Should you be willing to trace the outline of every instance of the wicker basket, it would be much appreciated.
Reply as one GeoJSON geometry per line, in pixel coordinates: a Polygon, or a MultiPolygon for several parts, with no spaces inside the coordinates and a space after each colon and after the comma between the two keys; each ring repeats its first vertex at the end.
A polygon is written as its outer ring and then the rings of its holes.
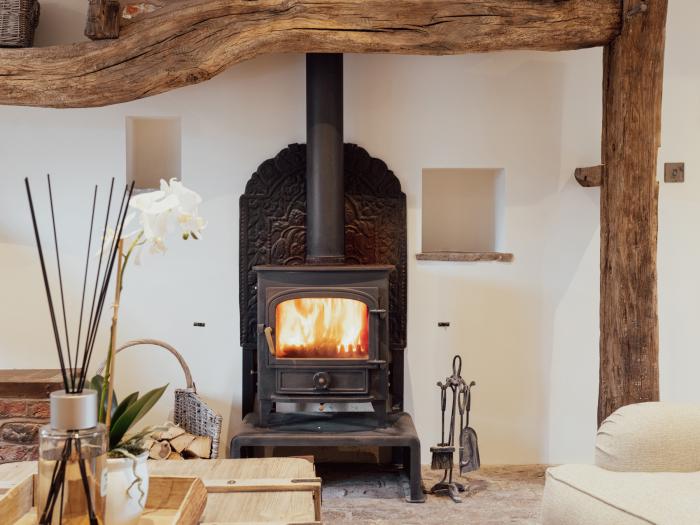
{"type": "Polygon", "coordinates": [[[0,47],[31,47],[33,43],[35,29],[39,24],[40,6],[37,0],[0,0],[0,47]]]}
{"type": "MultiPolygon", "coordinates": [[[[222,417],[210,408],[198,395],[188,366],[181,354],[172,346],[162,341],[153,339],[131,340],[117,348],[116,354],[127,348],[139,345],[152,345],[161,347],[168,351],[177,359],[183,370],[185,376],[187,388],[175,390],[175,399],[174,422],[191,434],[202,436],[211,436],[212,442],[211,459],[216,459],[218,455],[222,417]]],[[[101,374],[105,364],[103,363],[96,373],[101,374]]]]}

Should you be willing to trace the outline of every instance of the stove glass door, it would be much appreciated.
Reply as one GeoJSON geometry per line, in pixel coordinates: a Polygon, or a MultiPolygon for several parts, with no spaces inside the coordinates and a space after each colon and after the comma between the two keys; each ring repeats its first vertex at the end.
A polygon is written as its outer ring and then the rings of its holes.
{"type": "Polygon", "coordinates": [[[370,314],[368,305],[362,301],[346,297],[299,297],[278,302],[275,308],[275,337],[276,359],[344,359],[365,360],[369,359],[370,345],[369,339],[370,323],[370,314]]]}

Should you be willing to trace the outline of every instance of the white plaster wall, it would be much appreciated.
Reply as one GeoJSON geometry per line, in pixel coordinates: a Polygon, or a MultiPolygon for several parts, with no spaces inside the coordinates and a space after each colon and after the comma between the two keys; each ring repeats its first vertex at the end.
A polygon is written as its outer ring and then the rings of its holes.
{"type": "MultiPolygon", "coordinates": [[[[574,168],[600,162],[601,49],[553,54],[520,52],[448,57],[347,56],[345,68],[346,138],[386,161],[399,178],[408,199],[409,253],[409,326],[406,375],[406,406],[414,415],[428,462],[428,447],[439,439],[438,392],[434,381],[448,374],[453,353],[464,356],[466,376],[478,382],[474,392],[473,423],[480,436],[483,463],[591,461],[595,426],[598,356],[598,190],[578,188],[572,177],[574,168]],[[505,168],[504,248],[516,254],[513,264],[416,262],[412,255],[420,250],[420,178],[422,168],[505,168]],[[450,329],[437,329],[437,321],[450,321],[450,329]]],[[[49,171],[54,178],[63,239],[62,251],[73,307],[78,296],[90,185],[125,178],[125,116],[179,116],[182,120],[182,170],[184,182],[201,193],[206,200],[200,212],[210,221],[204,239],[195,243],[172,239],[167,256],[146,257],[142,266],[129,268],[121,308],[120,341],[143,336],[165,339],[181,350],[190,365],[200,393],[225,416],[224,438],[234,432],[240,417],[240,349],[238,343],[238,198],[255,167],[290,143],[305,141],[304,62],[302,55],[264,57],[235,67],[211,81],[144,100],[98,109],[62,110],[0,107],[0,291],[0,367],[53,367],[55,358],[22,179],[31,176],[38,198],[45,198],[42,176],[49,171]],[[206,328],[193,328],[193,321],[206,321],[206,328]]],[[[700,194],[693,167],[700,165],[696,144],[700,138],[700,74],[697,67],[700,44],[691,24],[700,14],[700,6],[691,0],[670,0],[662,150],[658,161],[686,161],[686,184],[661,186],[659,262],[662,396],[668,399],[699,399],[694,372],[698,367],[696,317],[700,314],[696,201],[700,194]]],[[[119,359],[118,385],[121,392],[183,382],[176,364],[155,350],[119,359]]],[[[83,1],[45,0],[38,42],[42,44],[80,40],[83,1]]],[[[172,399],[167,397],[149,420],[165,419],[172,399]]]]}

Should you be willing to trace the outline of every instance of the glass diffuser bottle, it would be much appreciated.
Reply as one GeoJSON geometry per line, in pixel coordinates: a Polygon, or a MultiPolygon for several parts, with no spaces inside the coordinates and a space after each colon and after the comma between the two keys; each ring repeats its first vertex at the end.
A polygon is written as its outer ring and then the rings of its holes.
{"type": "Polygon", "coordinates": [[[107,468],[106,464],[108,439],[105,426],[97,423],[97,392],[86,389],[79,393],[53,392],[50,397],[50,423],[41,428],[39,446],[39,472],[38,495],[36,502],[38,524],[43,525],[73,524],[78,525],[104,525],[107,468]]]}

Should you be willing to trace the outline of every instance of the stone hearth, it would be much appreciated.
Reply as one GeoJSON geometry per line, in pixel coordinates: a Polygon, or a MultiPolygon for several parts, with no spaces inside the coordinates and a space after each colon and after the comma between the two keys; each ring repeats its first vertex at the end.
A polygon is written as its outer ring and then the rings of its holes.
{"type": "MultiPolygon", "coordinates": [[[[423,505],[406,505],[403,498],[405,481],[397,472],[387,468],[378,467],[370,473],[367,466],[351,465],[317,464],[317,472],[323,479],[323,521],[336,525],[361,523],[366,524],[439,525],[468,523],[473,525],[536,524],[540,522],[540,507],[544,484],[544,472],[547,467],[542,465],[487,466],[465,477],[470,481],[469,496],[465,494],[463,503],[455,504],[449,498],[429,495],[423,505]]],[[[440,479],[441,474],[424,466],[422,474],[425,485],[429,487],[440,479]]]]}

